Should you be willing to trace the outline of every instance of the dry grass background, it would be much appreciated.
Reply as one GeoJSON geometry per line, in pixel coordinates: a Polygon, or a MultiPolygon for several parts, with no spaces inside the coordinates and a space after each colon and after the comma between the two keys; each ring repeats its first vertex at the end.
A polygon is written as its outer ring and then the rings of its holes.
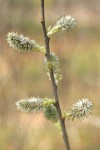
{"type": "MultiPolygon", "coordinates": [[[[53,97],[53,95],[50,82],[44,72],[42,63],[43,55],[35,52],[26,54],[22,54],[14,52],[7,44],[6,40],[6,36],[8,32],[12,31],[16,32],[21,33],[34,39],[43,45],[44,44],[42,30],[40,22],[41,17],[40,12],[40,2],[35,0],[22,0],[18,1],[14,0],[0,0],[0,9],[1,7],[0,16],[0,150],[46,150],[64,150],[64,144],[60,133],[58,129],[51,123],[44,119],[42,115],[25,114],[16,110],[15,102],[21,98],[26,97],[38,96],[43,97],[53,97]]],[[[66,121],[66,125],[72,150],[100,150],[100,100],[100,32],[100,19],[99,15],[100,11],[100,0],[82,1],[72,0],[71,2],[67,0],[46,0],[46,14],[47,26],[55,23],[55,19],[59,17],[59,15],[64,14],[70,14],[77,18],[78,24],[77,30],[73,32],[55,35],[51,39],[51,48],[59,57],[61,63],[63,78],[59,85],[59,94],[61,106],[64,111],[76,100],[83,97],[87,97],[93,101],[95,106],[93,111],[93,115],[82,122],[76,122],[66,121]]]]}

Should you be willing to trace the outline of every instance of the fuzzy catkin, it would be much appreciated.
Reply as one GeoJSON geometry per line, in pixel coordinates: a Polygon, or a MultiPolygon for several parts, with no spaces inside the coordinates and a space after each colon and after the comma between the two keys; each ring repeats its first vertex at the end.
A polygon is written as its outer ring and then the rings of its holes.
{"type": "Polygon", "coordinates": [[[22,35],[18,35],[18,34],[13,32],[9,32],[7,36],[7,41],[10,47],[12,47],[15,51],[25,53],[31,51],[35,50],[33,51],[45,52],[45,47],[44,46],[40,46],[35,40],[30,40],[29,38],[22,35]]]}
{"type": "Polygon", "coordinates": [[[65,117],[69,119],[70,120],[75,120],[76,119],[81,120],[88,116],[90,113],[91,115],[91,111],[93,108],[93,104],[91,100],[90,102],[90,100],[86,98],[81,98],[83,99],[79,100],[73,104],[72,105],[69,109],[67,113],[65,113],[65,117]]]}

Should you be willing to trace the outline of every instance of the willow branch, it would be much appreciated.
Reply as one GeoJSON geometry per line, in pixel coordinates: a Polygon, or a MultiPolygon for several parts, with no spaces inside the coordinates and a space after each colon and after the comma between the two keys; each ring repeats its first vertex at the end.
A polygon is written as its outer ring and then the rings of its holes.
{"type": "MultiPolygon", "coordinates": [[[[60,107],[58,94],[57,87],[54,76],[54,73],[51,67],[50,74],[52,85],[53,91],[56,103],[56,106],[60,122],[62,130],[63,135],[63,139],[66,147],[66,150],[70,150],[70,149],[67,133],[66,131],[64,119],[62,117],[61,108],[60,107]]],[[[41,0],[41,13],[42,15],[41,22],[43,30],[44,37],[45,41],[46,53],[46,57],[49,62],[50,59],[50,48],[49,43],[50,39],[47,35],[46,27],[45,20],[45,15],[44,4],[44,0],[41,0]]]]}

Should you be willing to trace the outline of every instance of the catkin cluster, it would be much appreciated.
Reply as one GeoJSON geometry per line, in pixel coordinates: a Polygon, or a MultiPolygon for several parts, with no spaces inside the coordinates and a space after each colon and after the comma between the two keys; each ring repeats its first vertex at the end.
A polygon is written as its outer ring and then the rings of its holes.
{"type": "MultiPolygon", "coordinates": [[[[40,98],[33,97],[31,98],[23,98],[16,102],[17,109],[27,113],[31,112],[32,113],[40,113],[40,112],[44,114],[44,117],[53,122],[57,122],[59,121],[58,114],[56,107],[56,101],[53,99],[44,98],[40,98]]],[[[25,53],[30,51],[30,52],[34,51],[41,52],[45,54],[46,54],[46,51],[45,46],[42,46],[38,44],[35,40],[30,40],[29,38],[22,35],[20,35],[14,32],[9,32],[7,36],[7,41],[10,47],[12,47],[15,51],[25,53]]],[[[66,119],[73,120],[77,119],[81,120],[88,116],[90,114],[93,107],[93,102],[86,98],[82,98],[84,99],[79,100],[73,104],[72,105],[68,110],[68,111],[63,113],[63,118],[68,118],[66,119]]],[[[75,29],[77,25],[77,20],[69,15],[62,15],[56,22],[54,26],[53,27],[49,26],[49,27],[47,30],[47,36],[50,37],[54,34],[58,33],[59,32],[70,31],[75,29]]],[[[56,84],[57,86],[62,77],[61,72],[59,59],[57,55],[53,52],[51,52],[50,56],[50,60],[46,60],[48,59],[44,56],[43,64],[44,68],[44,69],[50,80],[51,80],[50,75],[51,70],[53,71],[56,84]]]]}

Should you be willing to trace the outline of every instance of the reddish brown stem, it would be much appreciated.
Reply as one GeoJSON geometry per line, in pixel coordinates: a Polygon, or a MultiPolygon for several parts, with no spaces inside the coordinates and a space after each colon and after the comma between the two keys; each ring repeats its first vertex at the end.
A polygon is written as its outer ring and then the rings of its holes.
{"type": "MultiPolygon", "coordinates": [[[[62,130],[63,135],[63,139],[66,147],[66,150],[70,150],[69,141],[68,142],[68,137],[65,126],[65,122],[63,118],[62,117],[61,108],[60,107],[58,94],[57,87],[54,76],[54,73],[52,69],[50,70],[50,74],[52,85],[53,91],[56,102],[56,106],[60,122],[62,130]]],[[[41,22],[43,30],[44,37],[45,41],[46,53],[46,57],[49,62],[50,59],[50,48],[49,43],[50,39],[47,35],[46,26],[45,21],[45,17],[44,4],[44,0],[41,0],[41,13],[42,15],[41,22]]]]}

